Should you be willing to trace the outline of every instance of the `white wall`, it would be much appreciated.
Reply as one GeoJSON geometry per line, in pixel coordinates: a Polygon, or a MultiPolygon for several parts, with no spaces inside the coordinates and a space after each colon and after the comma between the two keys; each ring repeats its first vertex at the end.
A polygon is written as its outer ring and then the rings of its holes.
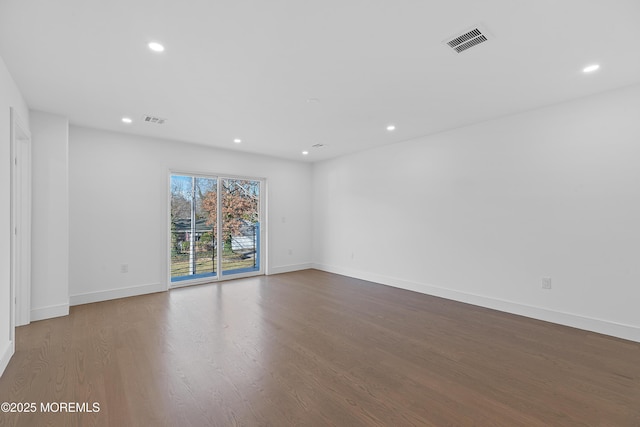
{"type": "Polygon", "coordinates": [[[69,311],[69,188],[68,182],[69,164],[68,121],[65,117],[31,110],[32,156],[32,224],[31,321],[67,315],[69,311]]]}
{"type": "Polygon", "coordinates": [[[274,273],[309,268],[311,260],[311,166],[307,164],[165,140],[155,139],[71,126],[70,134],[70,292],[72,305],[82,303],[167,289],[167,244],[168,180],[169,170],[218,174],[240,175],[266,178],[268,187],[268,273],[274,273]],[[129,273],[120,273],[120,264],[128,264],[129,273]]]}
{"type": "Polygon", "coordinates": [[[314,166],[314,260],[318,268],[414,290],[640,341],[640,85],[599,95],[319,163],[314,166]],[[541,290],[541,277],[552,277],[552,290],[541,290]]]}
{"type": "Polygon", "coordinates": [[[27,105],[7,69],[1,57],[0,59],[0,374],[2,374],[13,352],[14,343],[11,339],[10,318],[11,309],[10,298],[10,262],[11,258],[10,245],[10,236],[11,214],[10,208],[11,196],[11,180],[10,157],[11,149],[10,128],[10,108],[13,107],[27,127],[29,123],[29,113],[27,105]]]}

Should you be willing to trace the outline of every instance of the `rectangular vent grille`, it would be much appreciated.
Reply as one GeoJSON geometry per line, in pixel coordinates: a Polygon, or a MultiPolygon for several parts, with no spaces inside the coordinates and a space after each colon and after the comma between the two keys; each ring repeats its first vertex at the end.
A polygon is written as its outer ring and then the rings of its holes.
{"type": "Polygon", "coordinates": [[[446,42],[446,44],[458,53],[460,53],[470,48],[475,46],[488,40],[486,36],[482,32],[479,28],[474,28],[446,42]]]}
{"type": "Polygon", "coordinates": [[[480,35],[482,36],[473,39],[467,42],[461,44],[454,48],[455,51],[459,53],[472,47],[485,41],[487,41],[487,39],[484,35],[480,35]]]}
{"type": "Polygon", "coordinates": [[[153,116],[148,115],[143,117],[144,122],[158,124],[165,124],[163,123],[167,120],[165,119],[153,116]]]}

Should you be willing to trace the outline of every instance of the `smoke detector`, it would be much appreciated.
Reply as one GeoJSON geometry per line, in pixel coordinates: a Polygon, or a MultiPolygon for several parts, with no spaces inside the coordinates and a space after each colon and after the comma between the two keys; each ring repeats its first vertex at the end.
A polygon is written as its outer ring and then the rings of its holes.
{"type": "Polygon", "coordinates": [[[443,42],[445,44],[457,53],[460,53],[471,48],[476,46],[489,40],[489,32],[481,25],[477,25],[463,32],[449,38],[443,42]]]}
{"type": "Polygon", "coordinates": [[[145,115],[144,117],[143,115],[143,121],[147,123],[162,124],[164,124],[166,120],[166,119],[161,118],[154,116],[149,115],[145,115]]]}

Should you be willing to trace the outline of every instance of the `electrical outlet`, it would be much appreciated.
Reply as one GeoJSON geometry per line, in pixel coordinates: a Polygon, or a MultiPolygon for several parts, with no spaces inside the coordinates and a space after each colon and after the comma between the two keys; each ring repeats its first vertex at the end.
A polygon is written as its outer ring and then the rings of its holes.
{"type": "Polygon", "coordinates": [[[552,287],[552,281],[550,277],[543,277],[542,280],[542,289],[551,289],[552,287]]]}
{"type": "Polygon", "coordinates": [[[128,264],[121,264],[120,269],[121,273],[128,273],[128,264]]]}

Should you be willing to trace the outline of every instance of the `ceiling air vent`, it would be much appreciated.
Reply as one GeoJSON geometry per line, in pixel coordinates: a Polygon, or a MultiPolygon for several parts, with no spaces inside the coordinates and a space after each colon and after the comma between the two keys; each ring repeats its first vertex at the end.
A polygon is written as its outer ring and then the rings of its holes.
{"type": "Polygon", "coordinates": [[[154,116],[146,115],[147,116],[143,116],[143,120],[147,123],[162,124],[167,120],[165,119],[154,116]]]}
{"type": "Polygon", "coordinates": [[[478,45],[488,40],[487,35],[487,31],[483,31],[479,26],[471,29],[461,34],[455,36],[449,39],[444,42],[455,51],[458,53],[460,53],[470,48],[478,45]]]}
{"type": "Polygon", "coordinates": [[[320,143],[312,145],[312,148],[320,148],[324,147],[324,144],[321,144],[320,143]]]}

